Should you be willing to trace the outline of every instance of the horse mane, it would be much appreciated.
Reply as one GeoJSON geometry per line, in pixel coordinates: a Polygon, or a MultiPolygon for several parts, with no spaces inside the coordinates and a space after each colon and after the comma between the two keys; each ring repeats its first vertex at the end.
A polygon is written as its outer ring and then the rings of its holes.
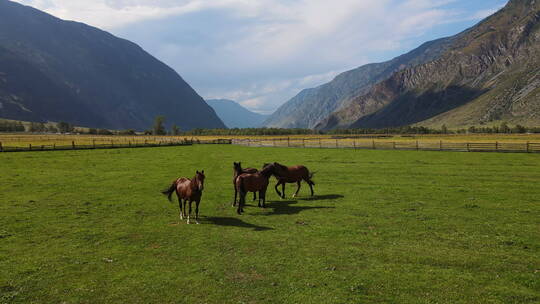
{"type": "Polygon", "coordinates": [[[274,162],[274,166],[275,166],[281,169],[282,170],[288,170],[288,167],[283,165],[276,162],[274,162]]]}
{"type": "Polygon", "coordinates": [[[270,164],[266,166],[260,171],[259,172],[260,174],[266,177],[268,177],[274,174],[275,174],[275,166],[274,164],[270,164]]]}

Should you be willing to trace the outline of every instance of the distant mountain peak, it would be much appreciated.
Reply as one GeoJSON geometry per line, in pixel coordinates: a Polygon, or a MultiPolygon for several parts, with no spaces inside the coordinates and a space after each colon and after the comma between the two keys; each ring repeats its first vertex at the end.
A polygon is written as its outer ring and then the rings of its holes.
{"type": "Polygon", "coordinates": [[[263,122],[268,116],[260,114],[250,111],[238,103],[232,100],[224,99],[211,99],[206,101],[216,112],[218,116],[222,119],[227,127],[232,128],[250,128],[261,127],[263,122]]]}

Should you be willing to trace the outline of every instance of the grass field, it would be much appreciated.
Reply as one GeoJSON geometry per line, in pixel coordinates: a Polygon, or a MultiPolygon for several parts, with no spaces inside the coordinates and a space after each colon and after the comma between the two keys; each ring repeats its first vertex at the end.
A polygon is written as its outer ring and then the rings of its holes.
{"type": "Polygon", "coordinates": [[[224,145],[196,145],[182,147],[50,152],[0,153],[0,303],[539,303],[540,297],[540,156],[533,154],[524,154],[259,148],[224,145]],[[232,193],[232,161],[242,161],[244,166],[259,166],[265,162],[276,161],[288,164],[304,164],[316,173],[315,198],[308,197],[308,187],[304,184],[299,198],[290,199],[294,186],[287,186],[288,199],[280,200],[273,190],[269,191],[267,209],[259,209],[251,202],[243,216],[237,216],[231,205],[232,193]],[[201,226],[179,222],[177,204],[170,204],[159,192],[179,175],[190,176],[203,168],[207,176],[201,208],[201,226]]]}

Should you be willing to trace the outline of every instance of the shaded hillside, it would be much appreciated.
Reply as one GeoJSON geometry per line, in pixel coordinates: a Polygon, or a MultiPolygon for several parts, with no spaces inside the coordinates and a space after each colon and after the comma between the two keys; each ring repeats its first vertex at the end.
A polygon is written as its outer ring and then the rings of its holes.
{"type": "Polygon", "coordinates": [[[512,0],[500,11],[474,27],[457,36],[448,50],[440,57],[430,62],[399,71],[386,80],[376,85],[365,94],[356,98],[346,107],[336,112],[318,124],[317,129],[329,129],[342,127],[363,128],[377,128],[401,126],[426,121],[426,125],[434,126],[445,124],[449,126],[461,126],[473,124],[483,124],[500,120],[532,125],[540,125],[539,73],[540,3],[532,0],[512,0]]]}
{"type": "Polygon", "coordinates": [[[272,127],[295,128],[310,128],[333,112],[346,105],[355,97],[364,94],[375,84],[389,77],[395,72],[405,68],[427,62],[439,57],[448,47],[453,38],[443,38],[423,44],[415,50],[386,62],[365,65],[356,69],[342,73],[330,82],[315,88],[304,90],[283,105],[264,122],[265,126],[272,127]]]}
{"type": "Polygon", "coordinates": [[[215,99],[211,100],[206,101],[215,111],[219,117],[225,124],[228,128],[252,128],[261,127],[263,122],[268,116],[252,112],[245,108],[239,104],[231,100],[223,99],[215,99]]]}
{"type": "Polygon", "coordinates": [[[65,121],[82,126],[118,129],[132,128],[140,130],[150,127],[155,116],[166,115],[168,125],[174,123],[183,129],[202,128],[221,128],[225,126],[215,113],[193,89],[173,70],[147,53],[134,43],[121,39],[101,30],[76,22],[64,21],[32,8],[4,0],[0,0],[0,117],[32,121],[65,121]]]}

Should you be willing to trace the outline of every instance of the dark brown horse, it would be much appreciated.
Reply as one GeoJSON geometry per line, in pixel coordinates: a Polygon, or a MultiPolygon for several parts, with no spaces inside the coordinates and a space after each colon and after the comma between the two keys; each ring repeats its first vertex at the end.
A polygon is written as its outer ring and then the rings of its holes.
{"type": "Polygon", "coordinates": [[[301,181],[304,180],[310,187],[312,197],[314,194],[313,187],[315,184],[312,180],[314,173],[310,173],[307,167],[300,165],[288,167],[280,164],[276,162],[272,164],[265,164],[264,167],[271,165],[275,166],[274,167],[274,176],[277,178],[278,182],[275,186],[275,189],[277,193],[281,198],[285,198],[285,183],[297,183],[297,189],[293,197],[297,196],[301,186],[301,181]],[[279,185],[283,186],[282,187],[282,193],[278,189],[279,185]]]}
{"type": "Polygon", "coordinates": [[[187,224],[190,224],[190,218],[192,207],[192,202],[196,202],[195,211],[196,216],[195,220],[196,224],[200,224],[198,222],[199,206],[202,195],[202,192],[204,188],[204,178],[205,180],[204,170],[200,171],[202,172],[197,171],[195,176],[191,179],[186,178],[182,177],[175,180],[167,190],[162,191],[163,195],[167,195],[168,199],[172,202],[172,196],[173,192],[176,192],[179,201],[180,215],[180,219],[187,217],[187,224]],[[189,212],[186,217],[186,205],[189,201],[189,212]]]}
{"type": "Polygon", "coordinates": [[[245,199],[247,192],[259,192],[259,199],[258,206],[265,208],[265,201],[267,188],[269,183],[269,179],[274,173],[274,165],[269,165],[262,170],[256,173],[245,173],[238,176],[236,180],[236,188],[240,195],[240,200],[238,206],[237,213],[242,214],[245,203],[245,199]]]}
{"type": "MultiPolygon", "coordinates": [[[[232,206],[236,206],[238,191],[236,185],[236,180],[238,176],[245,173],[252,174],[258,172],[258,170],[254,168],[248,168],[242,169],[241,164],[241,162],[234,162],[233,169],[233,185],[235,193],[234,194],[234,200],[232,206]]],[[[255,191],[253,194],[253,200],[257,200],[255,191]]]]}

